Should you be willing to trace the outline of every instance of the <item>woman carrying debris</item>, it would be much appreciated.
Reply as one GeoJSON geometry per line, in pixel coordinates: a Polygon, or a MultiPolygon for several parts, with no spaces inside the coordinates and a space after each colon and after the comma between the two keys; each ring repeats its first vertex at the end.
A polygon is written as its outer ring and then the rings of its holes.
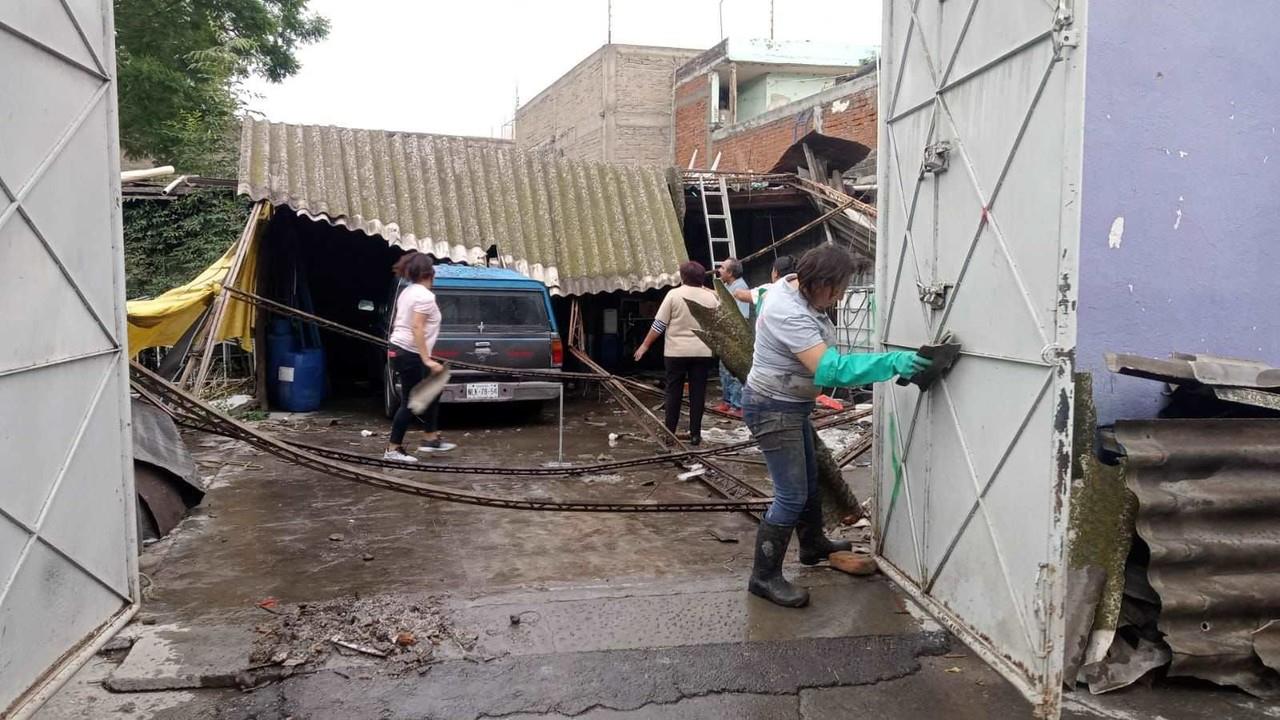
{"type": "MultiPolygon", "coordinates": [[[[430,256],[411,249],[398,259],[393,268],[394,274],[408,283],[397,296],[389,341],[393,367],[400,378],[400,405],[393,419],[389,442],[384,454],[384,459],[415,463],[418,458],[406,452],[403,443],[406,432],[415,415],[409,407],[410,391],[430,373],[443,372],[444,366],[432,359],[431,355],[441,327],[441,314],[431,287],[435,276],[434,263],[430,256]]],[[[453,449],[456,445],[443,441],[438,430],[439,402],[438,396],[418,418],[426,427],[425,439],[418,452],[439,452],[453,449]]]]}
{"type": "Polygon", "coordinates": [[[834,346],[835,329],[826,313],[842,298],[857,267],[854,257],[834,244],[824,244],[807,251],[797,264],[795,273],[786,275],[768,287],[756,325],[753,363],[743,394],[744,419],[764,454],[774,489],[774,500],[759,526],[749,592],[782,606],[801,607],[808,603],[808,592],[789,583],[782,574],[782,563],[794,529],[799,539],[799,560],[806,565],[816,565],[834,552],[852,549],[849,541],[830,541],[824,533],[813,425],[811,417],[819,387],[849,387],[889,380],[897,376],[910,377],[931,363],[914,352],[862,353],[841,354],[834,346]]]}
{"type": "Polygon", "coordinates": [[[713,362],[713,352],[695,333],[700,327],[687,306],[688,301],[696,302],[708,308],[716,308],[718,299],[714,292],[703,286],[706,274],[705,268],[697,261],[687,261],[678,267],[683,285],[667,293],[660,306],[651,328],[633,356],[638,363],[658,337],[665,335],[664,354],[665,376],[665,426],[674,434],[679,421],[684,387],[687,379],[689,387],[689,413],[690,443],[695,446],[701,444],[701,424],[704,412],[707,381],[713,362]]]}

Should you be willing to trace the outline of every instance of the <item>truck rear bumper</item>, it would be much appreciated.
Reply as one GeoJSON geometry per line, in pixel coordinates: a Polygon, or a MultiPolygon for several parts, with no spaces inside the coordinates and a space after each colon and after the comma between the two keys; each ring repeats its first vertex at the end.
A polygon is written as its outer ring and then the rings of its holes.
{"type": "Polygon", "coordinates": [[[562,385],[557,382],[529,381],[531,382],[502,382],[454,383],[447,385],[441,396],[441,403],[470,403],[540,401],[555,399],[559,397],[562,385]],[[476,397],[474,392],[469,398],[468,385],[497,386],[497,397],[476,397]]]}

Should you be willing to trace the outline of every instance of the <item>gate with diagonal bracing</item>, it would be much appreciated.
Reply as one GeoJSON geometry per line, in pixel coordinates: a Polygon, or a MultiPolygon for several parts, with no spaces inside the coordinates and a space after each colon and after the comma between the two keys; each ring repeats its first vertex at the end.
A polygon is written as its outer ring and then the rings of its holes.
{"type": "Polygon", "coordinates": [[[1072,384],[1083,82],[1081,39],[1083,0],[886,0],[881,81],[880,177],[877,329],[880,348],[911,349],[954,332],[964,351],[951,373],[927,392],[886,384],[876,396],[876,544],[883,569],[935,616],[1011,680],[1047,715],[1056,716],[1062,682],[1064,542],[1071,457],[1072,384]]]}
{"type": "Polygon", "coordinates": [[[138,597],[126,344],[111,0],[8,0],[0,3],[0,287],[0,717],[25,717],[131,615],[138,597]]]}

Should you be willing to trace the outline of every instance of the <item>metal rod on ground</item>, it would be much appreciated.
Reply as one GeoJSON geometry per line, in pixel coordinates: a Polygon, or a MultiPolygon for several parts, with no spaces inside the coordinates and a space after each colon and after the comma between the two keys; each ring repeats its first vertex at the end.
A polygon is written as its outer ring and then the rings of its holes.
{"type": "MultiPolygon", "coordinates": [[[[697,460],[709,456],[729,455],[757,445],[756,439],[751,439],[714,448],[673,452],[638,458],[581,464],[567,464],[559,468],[553,463],[537,467],[417,463],[406,463],[289,440],[280,441],[293,448],[344,463],[416,472],[516,476],[563,476],[596,473],[606,473],[624,469],[664,463],[676,463],[681,460],[697,460]]],[[[161,407],[183,427],[240,439],[240,434],[230,432],[228,426],[214,425],[179,412],[135,382],[133,388],[154,404],[161,407]]],[[[845,412],[819,420],[814,425],[819,430],[846,424],[867,417],[868,411],[845,412]]],[[[741,458],[724,458],[731,463],[741,458]]]]}
{"type": "MultiPolygon", "coordinates": [[[[647,417],[650,421],[645,427],[656,438],[658,430],[680,448],[687,451],[689,447],[672,432],[639,400],[584,352],[578,348],[570,348],[570,352],[581,362],[601,376],[606,377],[604,384],[623,406],[641,418],[647,417]]],[[[757,490],[719,464],[704,458],[703,464],[714,472],[700,475],[697,479],[716,493],[726,498],[742,498],[760,495],[757,490]]],[[[750,516],[758,520],[763,515],[759,512],[747,511],[750,516]]]]}
{"type": "Polygon", "coordinates": [[[530,498],[512,498],[465,491],[433,484],[410,480],[333,461],[291,446],[287,443],[230,418],[192,395],[184,392],[136,362],[130,362],[131,380],[135,387],[143,387],[186,415],[198,419],[202,424],[221,427],[223,431],[275,456],[304,467],[351,481],[428,498],[498,508],[552,511],[599,512],[714,512],[762,509],[770,502],[770,498],[755,496],[740,499],[664,502],[560,501],[530,498]]]}

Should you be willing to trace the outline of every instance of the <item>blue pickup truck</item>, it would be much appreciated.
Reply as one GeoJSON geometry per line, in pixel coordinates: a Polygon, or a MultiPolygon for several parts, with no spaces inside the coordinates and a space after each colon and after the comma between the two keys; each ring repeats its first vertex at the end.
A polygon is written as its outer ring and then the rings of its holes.
{"type": "MultiPolygon", "coordinates": [[[[437,265],[433,289],[442,315],[442,327],[433,353],[446,363],[451,360],[495,366],[560,370],[563,363],[563,349],[547,289],[542,283],[508,269],[455,265],[437,265]]],[[[441,399],[445,403],[538,402],[559,398],[560,382],[520,378],[455,368],[441,399]]],[[[388,358],[383,369],[384,405],[389,418],[399,405],[401,385],[388,358]]],[[[396,299],[406,284],[402,279],[394,287],[389,307],[394,308],[396,299]]],[[[388,331],[392,313],[388,312],[384,330],[388,331]]]]}

